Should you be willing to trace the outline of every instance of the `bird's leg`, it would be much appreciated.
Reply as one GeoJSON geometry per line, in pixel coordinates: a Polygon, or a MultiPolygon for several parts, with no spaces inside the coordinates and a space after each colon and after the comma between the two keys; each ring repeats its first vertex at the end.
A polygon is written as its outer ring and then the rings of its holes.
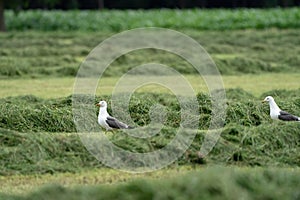
{"type": "Polygon", "coordinates": [[[147,138],[148,145],[150,149],[151,152],[154,151],[154,148],[152,144],[151,140],[148,140],[147,138]]]}
{"type": "MultiPolygon", "coordinates": [[[[106,136],[110,136],[111,135],[109,130],[107,129],[105,130],[106,136]]],[[[112,137],[109,138],[112,139],[112,137]]]]}
{"type": "Polygon", "coordinates": [[[116,136],[115,131],[117,131],[113,129],[112,132],[112,138],[114,141],[115,138],[115,134],[116,136]]]}
{"type": "Polygon", "coordinates": [[[103,131],[106,136],[107,134],[107,129],[102,128],[103,131]]]}

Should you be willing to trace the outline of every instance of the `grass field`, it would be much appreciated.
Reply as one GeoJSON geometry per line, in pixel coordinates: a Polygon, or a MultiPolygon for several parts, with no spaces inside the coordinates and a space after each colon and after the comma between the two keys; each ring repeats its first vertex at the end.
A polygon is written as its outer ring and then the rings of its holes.
{"type": "Polygon", "coordinates": [[[106,185],[120,183],[135,180],[133,179],[142,178],[154,179],[171,177],[175,174],[173,173],[184,174],[187,172],[196,170],[196,168],[190,167],[174,167],[169,168],[169,170],[164,170],[143,174],[134,174],[128,173],[106,168],[86,170],[76,173],[57,173],[53,175],[49,174],[37,175],[16,175],[5,177],[1,177],[0,180],[2,187],[1,192],[9,194],[28,194],[28,191],[34,191],[38,187],[42,185],[48,185],[52,184],[61,185],[72,188],[81,186],[96,185],[106,185]]]}
{"type": "MultiPolygon", "coordinates": [[[[300,41],[298,29],[279,30],[277,29],[269,29],[265,30],[238,30],[217,32],[215,31],[206,31],[184,30],[182,32],[193,38],[201,44],[212,57],[222,75],[237,75],[252,74],[275,73],[299,73],[299,56],[300,49],[299,45],[300,41]]],[[[0,76],[5,79],[10,78],[73,77],[74,77],[81,63],[91,50],[113,33],[98,32],[94,33],[86,32],[35,32],[29,31],[24,33],[16,32],[0,34],[0,76]]],[[[132,68],[146,63],[155,62],[168,65],[183,74],[195,74],[195,69],[185,61],[179,57],[169,53],[159,50],[149,50],[138,50],[122,56],[115,60],[105,72],[103,77],[118,77],[132,68]]]]}
{"type": "Polygon", "coordinates": [[[6,12],[7,23],[9,30],[34,30],[53,31],[57,30],[72,31],[76,30],[85,31],[119,31],[141,27],[160,27],[178,29],[214,30],[243,29],[262,29],[275,27],[284,29],[291,28],[300,28],[300,22],[299,8],[282,9],[278,8],[272,9],[238,9],[232,10],[220,9],[212,10],[200,9],[178,10],[162,9],[143,11],[145,10],[134,10],[120,11],[116,10],[90,11],[32,11],[20,12],[16,17],[12,11],[6,12]],[[126,23],[122,20],[127,19],[126,23]]]}
{"type": "MultiPolygon", "coordinates": [[[[75,80],[72,76],[68,78],[53,78],[31,79],[8,79],[0,80],[1,89],[0,94],[1,97],[25,95],[31,94],[41,98],[56,98],[68,96],[72,94],[75,80]],[[12,95],[11,91],[14,91],[12,95]]],[[[230,89],[240,88],[252,94],[257,97],[261,97],[261,94],[272,90],[279,89],[293,90],[299,88],[300,73],[288,74],[290,73],[281,73],[279,74],[243,75],[241,80],[241,76],[230,75],[222,77],[225,88],[230,89]],[[281,82],[276,80],[289,80],[281,82]],[[273,79],[275,75],[277,79],[273,79]]],[[[107,95],[111,94],[119,79],[115,77],[106,77],[101,79],[99,83],[96,95],[107,95]]],[[[207,87],[200,75],[188,75],[185,76],[196,92],[208,92],[207,87]]],[[[157,88],[157,86],[149,86],[138,89],[138,92],[161,92],[157,88]]],[[[163,79],[165,77],[159,77],[163,79]]]]}
{"type": "MultiPolygon", "coordinates": [[[[6,12],[9,33],[0,33],[0,183],[0,199],[121,199],[167,199],[299,199],[300,173],[300,123],[275,122],[270,119],[268,105],[261,103],[262,98],[268,95],[274,96],[280,107],[300,116],[300,55],[299,8],[290,9],[248,10],[242,9],[233,11],[223,10],[193,10],[115,11],[92,12],[86,11],[54,12],[30,11],[14,16],[11,11],[6,12]],[[216,145],[207,157],[199,157],[199,152],[211,120],[212,104],[205,82],[187,62],[172,54],[159,50],[142,50],[129,53],[116,59],[104,74],[99,83],[93,104],[103,98],[111,103],[111,94],[120,77],[132,67],[151,62],[163,63],[177,70],[187,79],[195,90],[199,107],[200,119],[194,140],[185,153],[169,166],[155,172],[140,174],[133,174],[117,171],[106,167],[87,151],[79,137],[86,133],[76,133],[72,108],[72,96],[75,77],[80,64],[94,47],[108,37],[119,31],[142,26],[156,26],[176,29],[190,36],[200,43],[212,57],[222,76],[227,97],[225,126],[216,145]],[[167,15],[169,20],[160,20],[167,15]],[[129,23],[123,23],[124,18],[128,19],[129,23]]],[[[106,136],[119,147],[135,153],[145,153],[160,149],[170,142],[180,125],[181,113],[179,102],[168,90],[151,85],[140,88],[132,95],[128,110],[136,126],[149,125],[151,108],[158,103],[166,108],[166,116],[162,132],[149,139],[134,138],[120,132],[106,136]]],[[[161,76],[162,79],[167,79],[173,84],[178,84],[174,78],[161,76]]],[[[92,117],[96,125],[97,107],[92,117]]],[[[142,166],[137,162],[136,167],[142,166]]]]}
{"type": "MultiPolygon", "coordinates": [[[[244,168],[237,168],[211,167],[209,168],[197,168],[192,170],[186,169],[182,172],[180,168],[176,169],[171,169],[167,172],[157,172],[150,174],[144,174],[142,179],[140,175],[131,176],[108,170],[95,171],[78,175],[67,174],[61,175],[34,177],[16,177],[19,182],[25,181],[22,189],[29,189],[37,183],[42,184],[45,177],[48,181],[52,181],[52,185],[44,186],[40,191],[25,195],[25,197],[1,195],[4,199],[71,199],[119,199],[120,197],[131,199],[149,198],[162,199],[170,198],[175,199],[183,198],[196,199],[220,199],[238,199],[242,198],[247,199],[295,199],[299,198],[299,181],[300,176],[299,171],[289,168],[282,169],[244,168]],[[113,184],[111,177],[117,178],[121,182],[127,181],[127,184],[113,184]],[[60,186],[64,183],[65,187],[60,186]],[[101,183],[103,179],[105,184],[101,183]],[[173,176],[176,172],[176,177],[173,176]]],[[[13,184],[15,194],[21,194],[25,191],[20,191],[19,185],[13,184]]],[[[11,179],[3,183],[8,184],[4,188],[11,187],[11,182],[16,182],[11,179]]]]}

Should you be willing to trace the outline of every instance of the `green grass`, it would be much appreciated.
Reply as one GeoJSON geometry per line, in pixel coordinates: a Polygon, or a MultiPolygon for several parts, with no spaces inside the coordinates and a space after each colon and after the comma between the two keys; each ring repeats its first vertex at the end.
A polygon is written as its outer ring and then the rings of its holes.
{"type": "MultiPolygon", "coordinates": [[[[122,199],[209,199],[296,199],[300,197],[299,189],[300,185],[300,174],[299,169],[285,169],[275,168],[271,169],[253,168],[235,168],[214,167],[210,168],[200,168],[184,175],[177,171],[169,170],[168,173],[174,173],[172,178],[163,179],[158,180],[140,179],[121,184],[89,186],[79,186],[71,188],[64,187],[58,184],[48,185],[37,191],[22,196],[10,195],[0,195],[6,199],[16,199],[20,200],[25,199],[87,199],[122,199]]],[[[102,178],[101,173],[94,176],[94,181],[102,178]]],[[[87,182],[90,181],[89,177],[86,177],[87,182]]],[[[165,177],[169,175],[161,174],[165,177]]]]}
{"type": "Polygon", "coordinates": [[[25,30],[62,31],[72,31],[76,30],[85,31],[119,31],[141,27],[156,27],[204,30],[217,30],[240,29],[248,29],[250,28],[261,29],[274,27],[279,28],[300,28],[300,22],[299,8],[294,8],[284,9],[277,8],[273,9],[237,9],[233,10],[219,9],[210,10],[200,9],[178,10],[163,9],[159,10],[131,10],[121,11],[115,10],[91,11],[21,11],[16,17],[12,11],[6,11],[6,22],[9,30],[16,30],[21,31],[25,30]],[[125,24],[123,19],[127,19],[125,24]]]}
{"type": "MultiPolygon", "coordinates": [[[[44,100],[33,96],[28,95],[24,96],[11,97],[0,99],[0,108],[1,112],[0,117],[0,126],[4,128],[24,132],[29,131],[33,131],[37,132],[41,131],[52,132],[74,132],[76,129],[73,121],[72,104],[72,98],[71,96],[64,98],[44,100]]],[[[167,108],[167,112],[165,125],[172,127],[178,127],[180,122],[180,108],[179,103],[175,96],[170,94],[140,93],[132,94],[129,108],[130,114],[137,126],[138,125],[143,126],[149,123],[150,118],[149,113],[150,107],[158,103],[166,107],[167,108]]],[[[244,123],[250,125],[261,124],[265,116],[266,110],[262,109],[261,100],[245,92],[245,95],[236,97],[236,93],[241,93],[242,90],[227,90],[229,107],[228,110],[227,123],[234,122],[242,124],[244,123]],[[248,119],[247,114],[252,114],[255,119],[248,119]],[[240,110],[239,114],[237,117],[237,110],[240,110]],[[230,96],[231,92],[234,94],[230,96]],[[258,113],[251,113],[254,111],[258,113]]],[[[210,99],[208,95],[203,93],[198,94],[199,111],[204,117],[211,114],[211,110],[210,99]]],[[[209,117],[201,119],[199,123],[200,128],[207,129],[210,119],[209,117]]],[[[111,96],[97,96],[92,104],[96,103],[101,99],[106,99],[110,104],[111,96]]],[[[124,103],[120,100],[119,102],[114,102],[114,105],[121,107],[118,103],[124,103]]],[[[95,114],[92,118],[96,116],[98,111],[95,106],[95,114]]],[[[295,103],[297,103],[298,99],[294,98],[295,103]]],[[[290,107],[294,104],[290,101],[290,107]]],[[[122,99],[121,95],[118,99],[122,99]]]]}
{"type": "MultiPolygon", "coordinates": [[[[214,31],[199,31],[182,29],[182,32],[190,36],[200,43],[208,52],[212,57],[222,75],[266,74],[267,73],[300,73],[299,69],[300,62],[299,58],[300,46],[295,44],[299,44],[300,40],[299,36],[300,32],[298,29],[278,30],[279,29],[256,30],[239,30],[218,32],[214,31]]],[[[0,33],[0,75],[1,79],[17,78],[66,77],[74,77],[81,63],[91,50],[104,40],[114,33],[110,32],[29,32],[22,33],[18,32],[4,33],[0,33]]],[[[195,69],[185,61],[175,55],[159,50],[148,49],[135,51],[122,56],[114,61],[104,73],[104,77],[119,77],[133,67],[148,63],[154,62],[164,64],[173,68],[182,74],[191,75],[195,74],[195,69]]]]}
{"type": "Polygon", "coordinates": [[[138,178],[156,179],[172,177],[176,174],[184,174],[189,171],[194,171],[196,168],[189,166],[175,166],[165,169],[156,171],[143,174],[135,174],[123,172],[112,169],[106,168],[83,170],[79,172],[75,173],[68,172],[64,173],[47,174],[43,174],[37,175],[38,174],[28,175],[15,175],[0,177],[0,182],[2,186],[0,190],[0,193],[25,195],[33,191],[38,187],[53,184],[57,184],[62,185],[66,187],[71,188],[87,185],[107,185],[125,182],[131,181],[138,178]]]}
{"type": "MultiPolygon", "coordinates": [[[[300,123],[273,122],[270,118],[268,105],[261,103],[262,98],[272,94],[281,108],[300,116],[299,80],[300,76],[299,43],[299,8],[287,9],[251,10],[241,9],[233,11],[225,10],[196,10],[106,11],[100,12],[92,11],[48,12],[34,11],[22,12],[17,16],[13,16],[11,11],[6,12],[10,32],[0,34],[0,149],[0,194],[0,199],[87,199],[100,198],[113,199],[121,196],[125,198],[148,198],[209,199],[299,199],[299,179],[300,123]],[[100,81],[94,103],[104,98],[111,105],[111,94],[118,79],[131,67],[155,61],[173,67],[188,79],[197,93],[200,114],[199,127],[194,140],[185,153],[168,168],[156,172],[136,175],[128,174],[108,169],[88,152],[80,140],[81,133],[76,133],[73,117],[71,97],[74,79],[80,64],[93,48],[115,32],[142,26],[156,26],[176,29],[186,33],[200,43],[208,52],[216,63],[222,75],[227,97],[227,114],[225,125],[217,144],[207,157],[199,158],[198,154],[209,124],[211,111],[210,98],[205,84],[188,63],[172,54],[153,49],[137,51],[124,55],[113,62],[100,81]],[[38,190],[35,188],[45,184],[54,184],[38,190]],[[20,29],[33,31],[13,32],[20,29]],[[124,24],[124,17],[130,22],[124,24]],[[141,180],[132,180],[136,178],[144,178],[141,180]]],[[[159,103],[167,107],[167,118],[161,133],[148,140],[133,138],[121,132],[107,135],[110,140],[123,149],[138,153],[161,149],[172,139],[180,121],[179,101],[165,89],[150,85],[138,89],[131,98],[129,110],[136,126],[150,123],[149,111],[152,105],[159,103]]],[[[96,122],[97,107],[92,117],[93,126],[100,129],[96,122]]],[[[170,76],[170,83],[177,83],[170,76]]],[[[135,167],[141,167],[137,161],[135,167]]]]}
{"type": "MultiPolygon", "coordinates": [[[[45,100],[31,96],[21,96],[0,99],[0,128],[1,154],[0,167],[2,175],[17,174],[39,174],[65,172],[77,172],[84,168],[88,169],[103,166],[83,146],[78,135],[74,133],[75,129],[71,108],[71,97],[45,100]]],[[[199,129],[195,138],[185,155],[178,159],[177,164],[181,165],[194,164],[215,165],[213,164],[247,166],[270,166],[293,167],[300,165],[299,154],[300,123],[273,122],[268,115],[269,110],[268,105],[262,104],[259,98],[239,89],[227,90],[228,104],[225,128],[222,132],[220,140],[208,157],[203,160],[198,158],[197,153],[199,151],[209,125],[211,109],[209,96],[202,94],[198,95],[200,117],[199,124],[199,129]]],[[[129,110],[136,126],[144,126],[150,122],[149,113],[150,107],[158,102],[167,108],[166,120],[162,132],[149,139],[134,138],[121,132],[108,135],[109,139],[113,141],[117,146],[130,151],[140,153],[160,149],[171,141],[180,123],[180,112],[178,103],[174,96],[166,94],[141,93],[133,95],[130,103],[129,110]]],[[[274,96],[280,106],[284,109],[299,115],[300,111],[300,100],[297,94],[299,90],[290,91],[284,90],[276,90],[267,92],[274,96]]],[[[96,122],[97,110],[95,107],[94,115],[85,121],[90,121],[94,131],[100,131],[99,127],[96,122]]],[[[110,96],[101,96],[110,102],[110,96]]]]}
{"type": "MultiPolygon", "coordinates": [[[[0,80],[0,84],[1,88],[0,93],[0,97],[19,96],[30,94],[38,97],[47,99],[65,97],[72,94],[75,80],[73,77],[63,77],[59,78],[51,77],[50,78],[32,79],[4,79],[0,80]]],[[[298,81],[300,78],[300,73],[296,73],[292,74],[288,73],[281,73],[275,74],[265,73],[267,74],[253,75],[249,74],[245,75],[230,75],[222,77],[225,89],[233,89],[240,88],[252,94],[256,97],[260,97],[262,93],[265,93],[269,91],[279,89],[294,90],[300,87],[298,81]],[[289,80],[287,81],[277,81],[279,80],[289,80]]],[[[96,95],[111,95],[119,79],[118,77],[104,77],[100,79],[97,89],[96,95]]],[[[202,92],[207,93],[208,91],[206,84],[200,76],[194,75],[186,75],[185,77],[189,82],[197,93],[202,92]]],[[[166,93],[167,91],[154,85],[150,85],[139,88],[136,92],[143,92],[166,93]]],[[[177,81],[170,78],[170,81],[177,81]]],[[[164,79],[162,75],[161,79],[164,79]]]]}
{"type": "MultiPolygon", "coordinates": [[[[257,97],[240,89],[227,89],[228,105],[226,125],[217,144],[208,157],[199,159],[197,155],[205,135],[205,130],[199,130],[194,141],[185,154],[176,161],[171,168],[157,172],[158,175],[143,175],[139,176],[123,175],[112,170],[108,170],[100,163],[85,149],[76,133],[64,133],[68,131],[74,131],[74,127],[71,114],[71,104],[70,97],[43,99],[28,95],[27,96],[9,97],[0,99],[0,128],[0,145],[2,150],[0,154],[0,166],[2,191],[9,195],[2,195],[4,199],[11,198],[25,198],[34,199],[46,194],[48,199],[56,197],[51,196],[57,194],[61,197],[68,198],[76,193],[84,193],[82,198],[90,198],[94,195],[103,195],[102,192],[95,194],[96,191],[112,191],[104,193],[112,199],[124,187],[135,188],[135,190],[129,190],[127,195],[133,195],[136,190],[136,185],[147,186],[141,193],[151,195],[151,191],[156,194],[158,190],[155,186],[159,182],[166,187],[164,195],[177,195],[177,190],[181,191],[181,195],[190,197],[190,193],[182,192],[181,188],[198,176],[202,183],[191,181],[201,193],[194,193],[196,199],[201,195],[209,195],[205,198],[211,198],[211,187],[215,186],[215,179],[224,181],[220,187],[222,192],[218,196],[226,197],[232,195],[231,186],[234,191],[241,190],[244,195],[255,198],[283,194],[287,191],[297,196],[298,172],[297,168],[300,164],[299,155],[300,139],[300,123],[272,122],[268,115],[268,106],[261,104],[260,99],[267,94],[261,94],[257,97]],[[179,188],[175,187],[180,181],[176,179],[163,180],[178,174],[178,170],[183,169],[180,173],[185,174],[187,170],[184,166],[200,168],[192,175],[180,179],[185,180],[179,188]],[[47,184],[53,183],[59,186],[49,186],[32,194],[24,193],[24,190],[36,191],[35,186],[47,184]],[[98,186],[107,183],[116,183],[120,181],[129,182],[120,185],[106,186],[98,186]],[[135,184],[130,181],[137,177],[142,177],[146,179],[135,184]],[[152,182],[149,177],[160,177],[160,181],[152,182]],[[217,165],[224,165],[228,168],[212,169],[217,165]],[[284,167],[272,171],[267,167],[284,167]],[[15,194],[27,195],[24,197],[14,197],[15,194]],[[238,173],[237,178],[232,180],[233,174],[238,173]],[[264,167],[257,170],[255,166],[264,167]],[[208,167],[202,171],[201,167],[208,167]],[[170,183],[172,189],[167,188],[170,183]],[[235,166],[243,167],[241,170],[235,166]]],[[[107,135],[113,142],[122,148],[137,152],[147,152],[154,149],[159,149],[166,145],[176,129],[176,124],[169,123],[178,117],[176,100],[167,94],[148,93],[134,94],[132,104],[134,111],[133,118],[142,125],[148,120],[148,109],[151,104],[158,101],[168,107],[170,116],[168,127],[159,135],[148,140],[133,139],[127,135],[117,132],[115,136],[107,135]]],[[[299,89],[297,90],[273,90],[266,93],[274,96],[281,107],[296,114],[300,114],[299,89]]],[[[209,112],[209,97],[205,94],[200,94],[198,98],[202,117],[200,129],[206,129],[209,112]]],[[[109,96],[98,96],[97,99],[104,98],[109,99],[109,96]]],[[[96,109],[94,118],[96,121],[96,109]]]]}

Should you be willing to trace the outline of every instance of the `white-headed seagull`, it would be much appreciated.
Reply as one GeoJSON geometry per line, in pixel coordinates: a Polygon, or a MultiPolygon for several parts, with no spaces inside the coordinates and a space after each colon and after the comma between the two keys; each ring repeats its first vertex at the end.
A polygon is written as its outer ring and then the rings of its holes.
{"type": "Polygon", "coordinates": [[[98,117],[98,121],[99,125],[107,131],[110,131],[116,129],[131,129],[134,127],[129,126],[126,124],[109,115],[109,114],[107,111],[107,105],[106,101],[101,101],[95,105],[100,107],[98,117]]]}
{"type": "Polygon", "coordinates": [[[272,96],[268,96],[262,101],[264,102],[268,102],[270,107],[270,114],[271,118],[275,120],[290,121],[300,121],[300,118],[285,111],[283,111],[279,108],[274,99],[272,96]]]}

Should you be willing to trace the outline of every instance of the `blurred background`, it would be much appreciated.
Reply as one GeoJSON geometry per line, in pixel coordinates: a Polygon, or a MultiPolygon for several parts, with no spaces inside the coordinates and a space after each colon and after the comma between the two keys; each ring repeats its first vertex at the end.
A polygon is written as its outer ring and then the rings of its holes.
{"type": "Polygon", "coordinates": [[[127,0],[125,1],[119,0],[63,0],[18,0],[8,1],[0,0],[1,1],[6,3],[5,8],[15,8],[16,6],[23,9],[104,9],[102,8],[111,9],[142,9],[165,8],[180,8],[178,9],[187,8],[234,8],[241,7],[254,8],[283,7],[300,6],[300,0],[253,0],[249,1],[245,0],[225,0],[221,1],[217,0],[127,0]]]}
{"type": "MultiPolygon", "coordinates": [[[[245,9],[249,8],[256,9],[264,9],[268,8],[277,9],[282,9],[292,7],[294,8],[300,6],[300,0],[253,0],[249,1],[245,0],[224,0],[222,1],[214,0],[131,0],[124,1],[118,0],[62,0],[0,0],[0,31],[13,30],[26,30],[30,29],[49,30],[57,30],[51,24],[59,19],[61,23],[63,20],[71,22],[58,14],[57,13],[55,18],[53,13],[51,14],[53,18],[49,19],[49,15],[43,11],[53,10],[60,11],[70,10],[75,11],[82,10],[107,10],[105,11],[114,10],[138,10],[142,12],[142,10],[159,9],[164,10],[168,9],[183,10],[192,9],[197,13],[199,9],[208,10],[218,8],[233,10],[245,9]],[[31,11],[35,10],[38,14],[32,12],[28,12],[23,16],[16,16],[20,13],[27,10],[31,11]],[[46,24],[49,28],[42,28],[46,24]]],[[[282,25],[282,21],[288,20],[292,21],[294,17],[298,18],[298,10],[291,10],[293,16],[291,19],[289,11],[285,12],[288,16],[275,14],[271,16],[262,15],[255,13],[243,12],[246,13],[242,16],[238,14],[232,23],[242,20],[250,21],[247,19],[263,16],[264,18],[259,20],[264,22],[259,24],[255,24],[239,27],[240,28],[264,28],[274,26],[274,18],[276,22],[275,26],[280,28],[285,27],[298,27],[297,22],[290,23],[289,25],[282,25]],[[282,16],[286,19],[282,20],[282,16]]],[[[119,23],[110,28],[112,30],[119,31],[127,29],[136,28],[136,26],[128,26],[136,23],[129,22],[127,23],[119,23]],[[126,27],[120,28],[120,24],[127,25],[126,27]]],[[[143,26],[158,26],[168,28],[176,28],[170,25],[155,24],[157,23],[152,24],[151,16],[149,20],[139,19],[148,22],[140,25],[143,26]]],[[[71,26],[70,24],[63,26],[65,30],[75,30],[74,26],[80,26],[73,23],[71,26]]],[[[223,18],[225,15],[219,15],[216,13],[208,16],[207,18],[219,16],[219,18],[223,18]]],[[[78,13],[74,13],[75,17],[84,18],[91,14],[82,14],[85,16],[79,16],[78,13]]],[[[95,25],[92,25],[87,29],[92,30],[96,30],[95,25]]],[[[221,23],[231,21],[228,19],[224,19],[221,23]]],[[[162,19],[171,18],[168,16],[164,16],[162,19]]],[[[209,23],[211,23],[209,19],[203,20],[209,23]]],[[[110,17],[111,13],[106,16],[110,19],[110,17]]],[[[196,22],[197,20],[193,19],[192,21],[196,22]]],[[[93,20],[97,20],[94,16],[93,20]]],[[[216,28],[208,28],[212,30],[216,28]]]]}

